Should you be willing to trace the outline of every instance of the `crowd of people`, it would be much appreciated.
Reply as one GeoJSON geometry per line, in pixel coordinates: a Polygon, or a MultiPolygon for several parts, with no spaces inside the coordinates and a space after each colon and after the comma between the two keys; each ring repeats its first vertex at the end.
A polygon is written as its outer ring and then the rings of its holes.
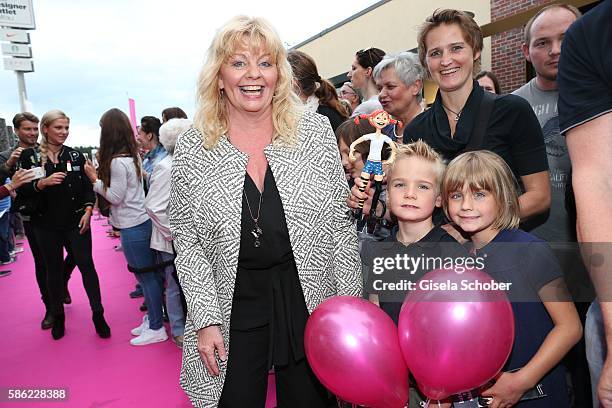
{"type": "MultiPolygon", "coordinates": [[[[12,122],[20,144],[0,155],[0,172],[7,182],[0,189],[0,262],[11,263],[10,214],[19,214],[35,261],[36,277],[46,313],[41,324],[57,341],[65,335],[64,304],[71,303],[66,284],[75,265],[80,268],[97,335],[107,339],[112,333],[105,319],[97,273],[92,258],[90,220],[94,206],[109,208],[109,224],[119,232],[126,261],[138,284],[130,296],[144,296],[146,315],[132,331],[131,345],[142,346],[168,340],[163,314],[168,315],[172,339],[184,351],[180,383],[195,407],[264,406],[268,371],[275,369],[278,407],[328,407],[337,402],[318,380],[305,358],[304,333],[309,314],[324,300],[335,295],[362,296],[379,306],[397,323],[402,303],[373,288],[371,266],[378,240],[414,251],[450,243],[458,254],[487,257],[486,270],[495,280],[513,283],[509,298],[530,298],[530,302],[512,302],[516,332],[511,355],[493,384],[480,391],[490,407],[612,407],[612,366],[606,358],[606,346],[612,339],[605,258],[579,260],[577,242],[610,242],[612,212],[589,184],[608,192],[609,142],[611,101],[609,79],[612,69],[605,44],[587,47],[589,34],[605,29],[612,7],[607,1],[583,17],[576,7],[557,3],[540,9],[525,25],[522,51],[535,70],[535,78],[510,94],[501,94],[500,82],[492,72],[479,70],[484,35],[469,13],[448,9],[434,11],[418,29],[418,54],[407,52],[388,54],[379,47],[356,51],[345,82],[338,90],[318,73],[316,62],[304,52],[286,49],[273,27],[263,19],[237,16],[218,29],[197,82],[197,104],[193,124],[180,108],[166,108],[160,117],[143,116],[136,137],[128,117],[117,108],[102,114],[97,167],[82,153],[64,145],[71,121],[61,110],[48,111],[40,121],[32,113],[18,113],[12,122]],[[590,271],[601,303],[586,297],[568,283],[578,275],[586,282],[590,271]],[[422,94],[426,78],[439,87],[434,102],[428,108],[422,94]]],[[[411,382],[410,408],[426,402],[416,383],[411,382]]],[[[612,252],[603,243],[596,255],[612,252]]]]}

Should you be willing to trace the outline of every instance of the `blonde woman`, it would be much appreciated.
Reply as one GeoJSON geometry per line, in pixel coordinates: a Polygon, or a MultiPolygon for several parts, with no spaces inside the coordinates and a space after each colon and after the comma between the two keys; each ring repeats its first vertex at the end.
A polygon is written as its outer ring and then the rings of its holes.
{"type": "Polygon", "coordinates": [[[69,133],[70,119],[60,110],[52,110],[44,114],[40,123],[41,142],[40,147],[40,154],[32,148],[23,151],[20,158],[21,168],[42,167],[46,176],[33,181],[18,189],[18,194],[31,198],[35,203],[31,219],[36,239],[42,253],[47,272],[47,286],[49,301],[49,309],[53,316],[52,337],[57,340],[64,336],[65,328],[65,318],[63,306],[63,300],[65,296],[65,284],[63,274],[63,244],[68,245],[74,256],[74,260],[82,275],[84,285],[93,314],[92,318],[98,335],[103,338],[110,338],[111,332],[104,318],[98,277],[92,258],[92,244],[90,226],[90,219],[95,197],[92,187],[84,172],[85,159],[82,153],[64,145],[69,133]]]}
{"type": "Polygon", "coordinates": [[[292,90],[291,71],[283,44],[274,30],[264,19],[241,16],[232,19],[219,30],[210,48],[198,82],[198,102],[193,128],[182,135],[176,146],[173,161],[170,203],[170,223],[177,255],[175,262],[187,304],[181,384],[196,407],[229,407],[264,406],[268,369],[275,366],[278,406],[305,407],[324,407],[327,403],[327,392],[314,376],[305,358],[303,336],[309,313],[326,298],[336,295],[360,296],[362,288],[356,233],[344,204],[348,189],[338,154],[335,138],[328,120],[316,114],[301,111],[299,100],[292,90]]]}

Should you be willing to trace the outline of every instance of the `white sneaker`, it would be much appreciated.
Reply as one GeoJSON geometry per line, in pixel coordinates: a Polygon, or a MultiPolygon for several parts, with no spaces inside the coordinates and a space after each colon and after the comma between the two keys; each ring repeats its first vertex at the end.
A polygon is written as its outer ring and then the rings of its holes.
{"type": "Polygon", "coordinates": [[[19,253],[25,252],[23,248],[17,248],[16,246],[16,248],[8,253],[12,256],[13,256],[19,253]]]}
{"type": "Polygon", "coordinates": [[[135,336],[140,336],[144,330],[149,328],[149,326],[148,313],[143,316],[142,324],[137,327],[131,330],[131,334],[135,336]]]}
{"type": "Polygon", "coordinates": [[[159,330],[154,330],[147,328],[143,331],[141,335],[137,337],[130,340],[131,345],[138,346],[142,346],[155,343],[166,341],[168,338],[165,328],[162,326],[159,330]]]}

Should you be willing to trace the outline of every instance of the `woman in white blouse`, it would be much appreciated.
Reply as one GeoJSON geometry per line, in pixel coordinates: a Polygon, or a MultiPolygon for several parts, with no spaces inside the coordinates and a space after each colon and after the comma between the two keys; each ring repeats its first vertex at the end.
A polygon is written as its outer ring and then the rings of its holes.
{"type": "Polygon", "coordinates": [[[179,284],[177,280],[176,271],[173,261],[175,257],[167,211],[170,199],[171,171],[173,154],[177,138],[191,127],[192,123],[189,119],[175,118],[167,121],[159,129],[159,141],[163,146],[168,154],[155,167],[151,175],[149,189],[145,202],[145,208],[153,223],[150,246],[154,250],[158,264],[162,265],[166,281],[166,303],[173,341],[182,349],[185,325],[185,312],[179,284]]]}
{"type": "Polygon", "coordinates": [[[132,330],[132,334],[136,336],[130,343],[136,346],[145,345],[167,340],[167,334],[163,325],[162,299],[163,289],[163,274],[156,264],[154,254],[150,247],[152,223],[144,208],[145,197],[142,182],[142,167],[135,139],[129,119],[121,110],[115,108],[104,113],[100,120],[101,131],[98,172],[89,162],[84,170],[93,184],[93,190],[108,200],[111,205],[110,223],[121,231],[121,242],[128,265],[128,269],[135,274],[143,289],[148,312],[141,325],[132,330]]]}

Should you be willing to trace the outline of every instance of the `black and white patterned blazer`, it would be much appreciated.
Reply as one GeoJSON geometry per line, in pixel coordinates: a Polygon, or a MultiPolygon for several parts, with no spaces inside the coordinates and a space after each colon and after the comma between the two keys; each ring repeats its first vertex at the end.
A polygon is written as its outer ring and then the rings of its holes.
{"type": "MultiPolygon", "coordinates": [[[[219,362],[221,374],[217,377],[209,375],[198,354],[196,330],[212,325],[220,325],[229,358],[229,326],[240,244],[242,195],[248,157],[233,146],[226,137],[222,137],[215,148],[205,151],[201,133],[192,128],[180,137],[176,146],[173,161],[170,206],[170,223],[177,255],[176,265],[181,285],[186,297],[188,310],[184,342],[181,376],[181,385],[196,407],[217,407],[224,383],[227,363],[219,362]]],[[[310,312],[325,299],[337,295],[361,296],[362,286],[357,236],[345,201],[349,191],[340,161],[336,140],[327,118],[317,114],[304,112],[298,126],[298,143],[292,147],[280,146],[275,143],[265,148],[265,154],[274,175],[284,210],[294,256],[307,307],[310,312]]]]}

